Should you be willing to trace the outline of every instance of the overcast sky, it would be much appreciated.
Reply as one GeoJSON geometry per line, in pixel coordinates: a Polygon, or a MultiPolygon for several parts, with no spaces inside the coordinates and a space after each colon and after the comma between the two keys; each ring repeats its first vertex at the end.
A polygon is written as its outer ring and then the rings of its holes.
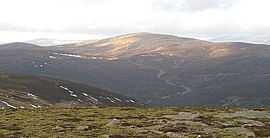
{"type": "Polygon", "coordinates": [[[225,35],[240,34],[262,36],[270,36],[270,20],[269,16],[270,10],[270,0],[0,0],[0,42],[21,41],[32,39],[41,38],[69,39],[84,40],[95,39],[127,33],[140,32],[145,32],[162,33],[199,38],[206,38],[225,35]]]}

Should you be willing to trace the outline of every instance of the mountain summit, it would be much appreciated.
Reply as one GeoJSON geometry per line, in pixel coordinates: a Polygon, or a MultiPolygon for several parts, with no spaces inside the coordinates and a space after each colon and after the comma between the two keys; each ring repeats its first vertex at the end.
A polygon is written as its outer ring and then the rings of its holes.
{"type": "MultiPolygon", "coordinates": [[[[170,35],[159,34],[145,33],[134,33],[132,34],[122,35],[101,40],[86,42],[79,43],[69,46],[70,50],[74,52],[79,53],[86,55],[94,55],[112,57],[129,57],[135,55],[149,53],[158,53],[166,55],[170,55],[175,54],[176,50],[183,48],[193,47],[205,45],[210,45],[211,43],[204,41],[195,39],[178,37],[170,35]]],[[[66,48],[64,46],[62,50],[66,48]]]]}

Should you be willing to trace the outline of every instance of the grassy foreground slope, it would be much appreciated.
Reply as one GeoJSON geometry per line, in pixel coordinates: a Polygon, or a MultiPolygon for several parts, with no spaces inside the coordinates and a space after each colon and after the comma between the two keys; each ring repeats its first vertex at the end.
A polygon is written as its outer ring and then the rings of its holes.
{"type": "Polygon", "coordinates": [[[117,108],[84,108],[70,109],[65,108],[31,109],[8,109],[0,110],[0,137],[118,137],[176,137],[257,137],[270,137],[270,109],[242,109],[210,108],[131,108],[127,107],[117,108]]]}

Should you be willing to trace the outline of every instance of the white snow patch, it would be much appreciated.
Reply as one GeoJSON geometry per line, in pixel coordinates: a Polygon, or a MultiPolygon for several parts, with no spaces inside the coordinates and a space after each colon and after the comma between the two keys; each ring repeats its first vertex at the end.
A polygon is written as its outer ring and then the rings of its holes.
{"type": "Polygon", "coordinates": [[[89,94],[83,93],[82,94],[87,97],[88,95],[89,94]]]}
{"type": "MultiPolygon", "coordinates": [[[[33,66],[34,68],[39,67],[41,68],[45,65],[41,64],[39,65],[35,65],[33,66]]],[[[47,63],[46,62],[46,64],[47,64],[47,63]]]]}
{"type": "Polygon", "coordinates": [[[33,97],[34,99],[38,99],[38,96],[35,95],[30,93],[27,93],[27,95],[33,97]]]}
{"type": "Polygon", "coordinates": [[[53,56],[49,56],[49,58],[54,59],[55,59],[57,58],[53,56]]]}
{"type": "Polygon", "coordinates": [[[37,105],[30,104],[31,107],[36,108],[41,108],[41,106],[40,105],[36,106],[37,105]]]}
{"type": "Polygon", "coordinates": [[[61,86],[59,87],[65,90],[68,90],[68,88],[63,86],[61,86]]]}
{"type": "Polygon", "coordinates": [[[111,61],[112,60],[118,60],[120,58],[112,57],[114,58],[110,58],[106,59],[111,61]]]}
{"type": "Polygon", "coordinates": [[[96,101],[97,101],[99,100],[91,96],[89,96],[90,98],[96,101]]]}
{"type": "Polygon", "coordinates": [[[172,96],[165,96],[163,97],[162,98],[162,99],[166,99],[172,96]]]}
{"type": "Polygon", "coordinates": [[[73,93],[73,91],[69,90],[68,91],[69,93],[73,93]]]}
{"type": "Polygon", "coordinates": [[[69,92],[70,96],[75,97],[77,97],[76,93],[75,95],[74,92],[70,90],[66,87],[65,86],[61,86],[59,87],[69,92]]]}
{"type": "Polygon", "coordinates": [[[91,57],[91,59],[98,60],[102,60],[104,58],[102,57],[91,57]]]}
{"type": "Polygon", "coordinates": [[[132,100],[128,100],[133,103],[135,102],[132,100]]]}
{"type": "Polygon", "coordinates": [[[70,93],[70,96],[77,97],[77,95],[76,94],[70,93]]]}
{"type": "Polygon", "coordinates": [[[84,102],[80,99],[76,99],[80,102],[84,102]]]}
{"type": "Polygon", "coordinates": [[[53,53],[56,55],[66,56],[71,57],[75,57],[79,58],[83,56],[79,55],[72,54],[60,53],[53,53]]]}
{"type": "Polygon", "coordinates": [[[116,99],[118,101],[122,101],[122,100],[116,97],[113,98],[116,99]]]}
{"type": "Polygon", "coordinates": [[[135,103],[135,101],[131,100],[124,100],[127,102],[135,103]]]}
{"type": "Polygon", "coordinates": [[[99,100],[85,93],[82,93],[83,95],[90,98],[95,101],[97,101],[99,100]]]}
{"type": "Polygon", "coordinates": [[[30,104],[31,107],[36,108],[38,107],[32,104],[30,104]]]}
{"type": "Polygon", "coordinates": [[[114,103],[114,100],[108,97],[106,97],[110,102],[114,103]]]}
{"type": "Polygon", "coordinates": [[[7,105],[7,106],[12,108],[14,109],[18,108],[14,106],[9,104],[10,103],[8,103],[4,101],[1,102],[7,105]]]}

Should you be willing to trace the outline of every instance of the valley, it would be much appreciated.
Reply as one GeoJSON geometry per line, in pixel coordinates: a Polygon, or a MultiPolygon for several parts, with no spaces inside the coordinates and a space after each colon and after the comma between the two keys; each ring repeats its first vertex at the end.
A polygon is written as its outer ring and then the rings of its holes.
{"type": "Polygon", "coordinates": [[[105,39],[79,43],[46,47],[41,47],[36,45],[21,43],[17,43],[7,44],[0,46],[0,71],[5,72],[16,72],[33,75],[39,75],[63,79],[92,86],[114,92],[137,100],[152,106],[200,106],[223,107],[270,107],[268,89],[270,89],[269,83],[270,65],[268,61],[270,57],[270,47],[267,45],[261,45],[235,42],[215,43],[188,38],[183,38],[169,35],[145,33],[135,33],[105,39]]]}

